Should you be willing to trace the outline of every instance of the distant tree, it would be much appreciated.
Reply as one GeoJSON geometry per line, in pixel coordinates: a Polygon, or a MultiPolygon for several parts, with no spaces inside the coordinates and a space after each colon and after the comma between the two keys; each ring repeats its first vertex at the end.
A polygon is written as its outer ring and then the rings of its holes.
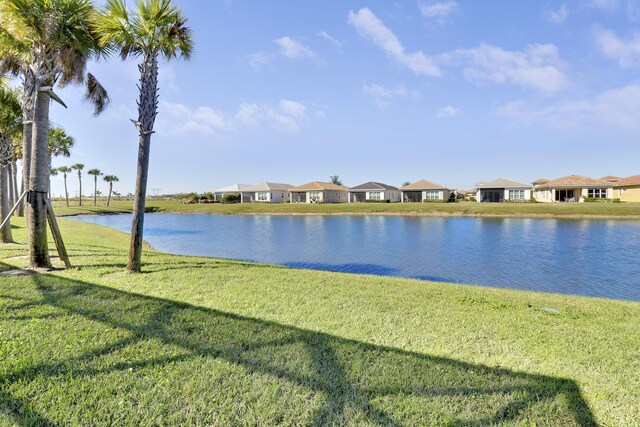
{"type": "Polygon", "coordinates": [[[104,181],[109,183],[109,190],[107,202],[107,206],[109,206],[111,198],[112,193],[113,193],[117,196],[121,195],[119,194],[121,193],[113,192],[113,183],[119,181],[118,177],[114,175],[105,175],[103,178],[104,181]]]}
{"type": "MultiPolygon", "coordinates": [[[[59,170],[55,168],[51,168],[50,175],[51,176],[57,176],[59,174],[59,170]]],[[[51,185],[49,185],[49,199],[51,199],[51,185]]]]}
{"type": "Polygon", "coordinates": [[[66,206],[69,207],[69,200],[67,182],[68,172],[69,174],[72,170],[70,167],[62,166],[58,168],[58,171],[63,174],[64,184],[65,194],[66,206]]]}
{"type": "Polygon", "coordinates": [[[70,167],[74,170],[78,170],[77,171],[79,182],[79,206],[82,206],[82,175],[81,171],[83,170],[84,166],[83,164],[79,163],[77,163],[70,167]]]}
{"type": "MultiPolygon", "coordinates": [[[[52,158],[60,156],[69,158],[71,154],[71,149],[75,142],[73,138],[67,134],[65,130],[59,127],[54,127],[49,129],[48,138],[49,167],[51,167],[52,158]]],[[[49,180],[49,199],[51,194],[50,188],[51,184],[49,180]]],[[[56,175],[50,174],[51,177],[56,175]]]]}
{"type": "Polygon", "coordinates": [[[209,200],[214,200],[214,194],[211,192],[204,192],[202,195],[202,199],[209,200]]]}
{"type": "Polygon", "coordinates": [[[402,187],[412,184],[408,181],[406,181],[402,183],[402,186],[404,186],[402,187]]]}
{"type": "Polygon", "coordinates": [[[98,205],[97,204],[97,182],[98,176],[99,176],[103,175],[101,171],[99,169],[93,168],[95,169],[90,169],[87,174],[94,176],[94,206],[98,205]]]}
{"type": "Polygon", "coordinates": [[[338,175],[333,175],[335,176],[330,176],[330,182],[335,185],[342,185],[342,182],[338,175]]]}

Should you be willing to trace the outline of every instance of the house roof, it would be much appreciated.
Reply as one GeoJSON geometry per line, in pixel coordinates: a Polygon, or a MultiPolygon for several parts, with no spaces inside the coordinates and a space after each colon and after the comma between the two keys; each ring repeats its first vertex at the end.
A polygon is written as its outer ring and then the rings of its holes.
{"type": "Polygon", "coordinates": [[[503,178],[499,178],[494,180],[477,185],[477,188],[510,188],[532,188],[531,184],[524,183],[503,178]]]}
{"type": "Polygon", "coordinates": [[[612,187],[613,183],[608,182],[598,179],[576,175],[572,175],[552,180],[536,188],[560,188],[583,187],[612,187]]]}
{"type": "Polygon", "coordinates": [[[616,182],[621,180],[622,178],[617,176],[610,175],[600,178],[601,180],[609,182],[616,182]]]}
{"type": "Polygon", "coordinates": [[[369,182],[353,187],[350,188],[350,191],[357,190],[365,191],[368,190],[398,190],[398,188],[393,186],[388,185],[383,183],[375,182],[369,182]]]}
{"type": "Polygon", "coordinates": [[[635,175],[620,180],[614,183],[615,188],[616,187],[631,186],[640,186],[640,175],[635,175]]]}
{"type": "Polygon", "coordinates": [[[289,191],[296,191],[300,192],[305,191],[324,191],[328,190],[337,191],[348,191],[348,187],[325,182],[314,181],[298,186],[289,188],[289,191]]]}
{"type": "Polygon", "coordinates": [[[254,186],[251,184],[234,184],[232,185],[220,188],[219,188],[213,191],[216,193],[229,193],[245,191],[248,188],[254,186]]]}
{"type": "Polygon", "coordinates": [[[532,182],[533,185],[536,186],[545,184],[549,182],[550,181],[549,179],[541,178],[532,182]]]}
{"type": "Polygon", "coordinates": [[[271,191],[287,191],[294,186],[287,184],[280,183],[262,182],[264,183],[257,184],[244,189],[243,191],[248,192],[271,191]]]}
{"type": "Polygon", "coordinates": [[[436,190],[447,189],[443,185],[425,180],[420,180],[420,181],[401,187],[402,190],[436,190]]]}

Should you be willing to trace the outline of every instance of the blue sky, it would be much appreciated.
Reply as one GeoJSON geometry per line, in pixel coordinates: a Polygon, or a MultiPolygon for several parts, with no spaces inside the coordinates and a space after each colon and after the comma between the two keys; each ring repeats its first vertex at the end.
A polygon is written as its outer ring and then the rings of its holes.
{"type": "MultiPolygon", "coordinates": [[[[374,180],[396,185],[425,178],[457,188],[470,188],[478,181],[504,177],[524,181],[575,174],[598,177],[611,174],[625,176],[640,173],[640,0],[524,1],[332,1],[319,0],[270,2],[177,0],[193,29],[196,48],[192,61],[161,63],[159,114],[151,150],[149,193],[155,188],[162,193],[210,190],[233,183],[284,182],[296,185],[338,174],[347,186],[374,180]]],[[[108,89],[113,102],[100,118],[93,118],[88,107],[82,104],[80,89],[66,88],[58,91],[70,108],[52,107],[52,121],[66,128],[77,140],[72,159],[54,159],[54,166],[79,162],[121,177],[115,188],[123,194],[133,191],[138,137],[128,118],[136,118],[137,64],[112,58],[89,67],[108,89]]],[[[62,194],[62,178],[54,177],[53,193],[62,194]]]]}

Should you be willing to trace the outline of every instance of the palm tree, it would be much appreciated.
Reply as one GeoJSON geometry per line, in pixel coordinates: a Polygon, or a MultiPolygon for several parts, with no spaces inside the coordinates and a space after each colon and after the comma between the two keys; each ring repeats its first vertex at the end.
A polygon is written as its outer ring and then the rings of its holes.
{"type": "MultiPolygon", "coordinates": [[[[0,223],[4,221],[10,211],[9,200],[9,187],[11,184],[9,173],[9,166],[13,160],[14,156],[12,139],[21,131],[21,107],[19,101],[17,92],[12,90],[0,88],[0,223]]],[[[0,243],[6,243],[13,242],[10,223],[0,230],[0,243]]]]}
{"type": "Polygon", "coordinates": [[[101,53],[91,21],[95,12],[91,0],[1,0],[0,8],[0,72],[8,72],[22,77],[22,101],[24,133],[23,146],[23,186],[29,189],[27,208],[28,241],[30,252],[30,268],[47,268],[51,267],[47,242],[46,197],[50,171],[48,159],[49,103],[52,99],[64,106],[63,102],[53,91],[55,86],[63,87],[72,84],[88,84],[85,99],[94,104],[94,114],[99,114],[106,106],[108,98],[104,89],[91,74],[86,73],[86,64],[91,57],[101,53]]]}
{"type": "Polygon", "coordinates": [[[108,195],[107,206],[109,206],[111,198],[111,196],[113,192],[113,183],[119,181],[118,177],[114,175],[107,175],[103,177],[104,181],[109,183],[109,191],[108,195]]]}
{"type": "Polygon", "coordinates": [[[77,170],[78,177],[79,181],[79,206],[82,206],[82,175],[81,171],[83,170],[84,166],[83,164],[79,163],[72,165],[71,168],[73,170],[77,170]]]}
{"type": "MultiPolygon", "coordinates": [[[[71,149],[75,142],[73,138],[67,134],[65,130],[59,127],[49,128],[48,137],[49,167],[51,165],[52,157],[56,157],[60,156],[69,158],[71,154],[71,149]]],[[[51,194],[49,190],[49,199],[51,194]]],[[[50,174],[52,176],[56,175],[50,174]]],[[[50,181],[49,186],[50,188],[50,181]]]]}
{"type": "Polygon", "coordinates": [[[69,207],[69,200],[67,184],[67,174],[71,172],[72,170],[71,168],[64,166],[58,167],[58,171],[62,173],[63,175],[65,192],[66,206],[69,207]]]}
{"type": "Polygon", "coordinates": [[[95,169],[90,169],[87,174],[94,176],[94,206],[98,205],[97,204],[97,182],[98,176],[103,175],[99,169],[93,168],[95,169]]]}
{"type": "Polygon", "coordinates": [[[137,0],[135,10],[129,11],[124,0],[108,0],[106,5],[97,16],[95,21],[96,31],[102,44],[117,50],[123,60],[130,57],[139,58],[140,62],[138,66],[140,73],[138,112],[138,120],[132,120],[139,133],[139,147],[137,167],[136,184],[132,223],[132,232],[127,272],[140,272],[143,237],[143,229],[150,146],[158,105],[158,59],[160,55],[168,60],[178,57],[189,59],[193,48],[191,32],[186,25],[186,19],[178,8],[172,5],[171,0],[137,0]]]}
{"type": "MultiPolygon", "coordinates": [[[[57,176],[59,174],[59,170],[56,168],[51,168],[50,172],[50,176],[57,176]]],[[[49,185],[49,199],[51,199],[51,185],[49,185]]]]}

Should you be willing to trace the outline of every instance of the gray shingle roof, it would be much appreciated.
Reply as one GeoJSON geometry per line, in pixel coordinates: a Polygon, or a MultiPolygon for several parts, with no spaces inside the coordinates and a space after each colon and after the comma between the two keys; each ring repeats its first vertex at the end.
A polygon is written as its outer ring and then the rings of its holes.
{"type": "Polygon", "coordinates": [[[350,188],[350,191],[357,190],[363,191],[370,190],[393,190],[398,191],[398,188],[393,186],[382,183],[376,182],[369,182],[353,187],[350,188]]]}
{"type": "Polygon", "coordinates": [[[245,192],[250,192],[271,191],[287,191],[294,186],[287,184],[280,183],[262,182],[264,183],[257,184],[244,189],[242,190],[245,192]]]}
{"type": "Polygon", "coordinates": [[[492,188],[534,188],[531,184],[515,181],[504,178],[499,178],[494,180],[477,185],[477,188],[483,189],[483,188],[487,189],[492,188]]]}

